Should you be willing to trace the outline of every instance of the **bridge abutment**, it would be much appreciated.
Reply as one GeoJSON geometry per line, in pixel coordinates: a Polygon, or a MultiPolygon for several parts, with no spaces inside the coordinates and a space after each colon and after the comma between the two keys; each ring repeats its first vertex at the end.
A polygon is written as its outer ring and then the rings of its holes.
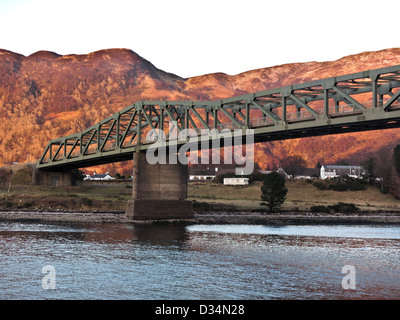
{"type": "Polygon", "coordinates": [[[187,200],[188,166],[179,163],[175,164],[149,164],[146,158],[146,153],[142,152],[135,152],[133,159],[133,184],[132,193],[133,199],[128,201],[126,209],[126,218],[130,220],[152,220],[175,219],[193,219],[193,209],[192,202],[187,200]]]}
{"type": "Polygon", "coordinates": [[[60,172],[52,171],[46,171],[34,168],[32,175],[32,181],[33,185],[50,186],[71,186],[75,184],[74,178],[70,171],[58,171],[60,172]]]}

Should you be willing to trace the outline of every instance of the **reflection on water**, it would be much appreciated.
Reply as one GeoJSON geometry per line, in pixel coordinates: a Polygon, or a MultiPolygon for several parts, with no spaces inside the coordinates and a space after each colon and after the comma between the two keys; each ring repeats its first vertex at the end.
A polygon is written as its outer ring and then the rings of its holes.
{"type": "Polygon", "coordinates": [[[82,224],[76,225],[20,223],[0,223],[0,299],[400,299],[400,226],[296,226],[278,227],[239,225],[146,225],[82,224]],[[354,265],[356,272],[356,290],[344,290],[340,284],[344,276],[341,272],[344,265],[354,265]],[[56,271],[56,290],[43,290],[41,283],[44,276],[41,272],[44,265],[53,265],[56,271]]]}
{"type": "Polygon", "coordinates": [[[306,236],[323,237],[334,237],[373,238],[396,239],[400,239],[400,234],[398,226],[377,226],[361,225],[354,226],[348,225],[328,226],[320,225],[284,226],[242,225],[195,225],[188,228],[192,231],[214,232],[242,234],[253,234],[286,235],[306,236]]]}

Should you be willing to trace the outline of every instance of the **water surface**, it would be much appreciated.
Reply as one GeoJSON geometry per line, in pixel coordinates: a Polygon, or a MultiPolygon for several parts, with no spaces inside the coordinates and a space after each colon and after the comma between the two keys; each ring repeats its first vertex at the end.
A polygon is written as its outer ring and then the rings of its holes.
{"type": "Polygon", "coordinates": [[[1,222],[0,227],[0,299],[258,299],[400,299],[400,226],[293,226],[273,227],[258,225],[179,225],[67,224],[52,224],[1,222]],[[354,266],[356,273],[356,290],[345,290],[342,286],[342,268],[346,265],[354,266]],[[42,272],[42,268],[49,265],[55,268],[55,289],[44,289],[41,282],[47,274],[42,272]]]}

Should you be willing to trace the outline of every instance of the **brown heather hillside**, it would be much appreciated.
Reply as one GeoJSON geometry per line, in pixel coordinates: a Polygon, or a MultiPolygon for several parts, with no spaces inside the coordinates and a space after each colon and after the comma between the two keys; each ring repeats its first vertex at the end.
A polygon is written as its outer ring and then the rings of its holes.
{"type": "MultiPolygon", "coordinates": [[[[249,71],[236,75],[229,75],[221,73],[210,74],[184,79],[176,75],[162,71],[132,51],[125,49],[103,50],[85,55],[68,55],[62,56],[51,52],[41,51],[27,57],[5,50],[0,50],[0,164],[12,162],[26,162],[28,155],[31,162],[39,158],[48,141],[54,138],[78,132],[122,109],[138,100],[207,100],[221,99],[250,92],[259,91],[292,84],[388,66],[400,64],[400,48],[371,52],[366,52],[341,58],[335,61],[299,63],[289,64],[249,71]]],[[[399,140],[400,130],[384,130],[378,131],[298,139],[260,144],[256,146],[256,162],[262,168],[270,168],[275,165],[288,154],[301,154],[308,162],[309,166],[313,166],[319,161],[323,163],[332,163],[342,160],[352,163],[358,163],[370,156],[379,153],[381,149],[390,150],[399,140]]],[[[113,172],[130,171],[130,164],[115,164],[103,169],[113,172]]]]}

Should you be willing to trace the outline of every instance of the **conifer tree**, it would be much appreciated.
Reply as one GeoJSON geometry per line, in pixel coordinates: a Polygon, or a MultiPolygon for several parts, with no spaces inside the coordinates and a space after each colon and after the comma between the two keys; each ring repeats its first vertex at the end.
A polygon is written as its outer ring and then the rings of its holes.
{"type": "Polygon", "coordinates": [[[261,203],[261,205],[266,205],[270,212],[275,212],[280,209],[285,200],[288,191],[285,185],[285,179],[279,173],[275,172],[270,173],[265,176],[261,190],[262,193],[261,198],[264,202],[261,203]]]}

